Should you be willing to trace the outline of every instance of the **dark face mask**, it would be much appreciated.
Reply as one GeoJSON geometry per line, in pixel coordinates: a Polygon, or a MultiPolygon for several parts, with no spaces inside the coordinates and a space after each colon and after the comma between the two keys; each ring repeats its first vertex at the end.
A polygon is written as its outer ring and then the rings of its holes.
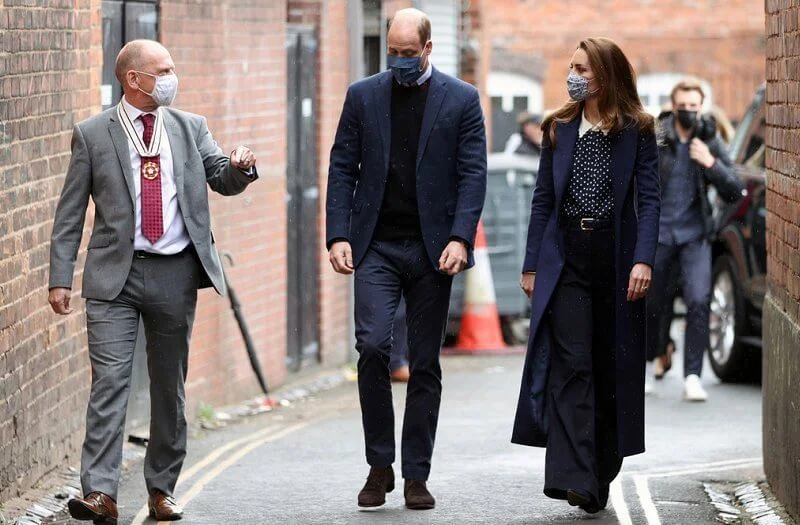
{"type": "Polygon", "coordinates": [[[402,85],[409,86],[414,84],[422,75],[425,69],[423,66],[428,67],[424,63],[425,47],[423,47],[422,55],[414,57],[404,57],[391,55],[387,55],[387,66],[392,72],[396,81],[402,85]]]}
{"type": "Polygon", "coordinates": [[[693,111],[680,109],[676,113],[678,121],[684,129],[688,130],[692,128],[695,124],[697,119],[698,113],[697,111],[693,111]]]}
{"type": "Polygon", "coordinates": [[[422,57],[404,57],[389,55],[387,57],[387,65],[392,72],[396,81],[402,85],[412,85],[422,74],[422,57]]]}

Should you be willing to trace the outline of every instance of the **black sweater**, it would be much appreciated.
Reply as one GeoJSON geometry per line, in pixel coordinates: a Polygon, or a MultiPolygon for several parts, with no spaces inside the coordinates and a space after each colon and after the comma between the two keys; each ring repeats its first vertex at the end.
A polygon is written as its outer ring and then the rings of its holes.
{"type": "Polygon", "coordinates": [[[416,164],[421,128],[430,80],[419,86],[406,87],[393,82],[391,102],[391,143],[388,174],[384,196],[375,239],[382,240],[422,239],[416,190],[416,164]]]}

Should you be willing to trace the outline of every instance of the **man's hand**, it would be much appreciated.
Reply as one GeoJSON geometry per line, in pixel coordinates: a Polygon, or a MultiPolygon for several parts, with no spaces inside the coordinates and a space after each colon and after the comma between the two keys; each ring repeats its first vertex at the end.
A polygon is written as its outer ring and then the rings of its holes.
{"type": "Polygon", "coordinates": [[[54,312],[60,315],[69,315],[74,309],[70,308],[71,290],[68,288],[54,288],[49,291],[49,296],[48,300],[54,312]]]}
{"type": "Polygon", "coordinates": [[[455,240],[448,243],[439,260],[439,270],[449,275],[453,276],[461,272],[465,267],[467,263],[467,249],[463,242],[455,240]]]}
{"type": "Polygon", "coordinates": [[[652,278],[652,271],[651,267],[643,263],[639,263],[634,266],[630,274],[628,291],[627,296],[627,300],[630,302],[644,298],[649,290],[652,278]]]}
{"type": "Polygon", "coordinates": [[[255,166],[257,160],[255,155],[249,148],[242,146],[237,146],[230,155],[231,163],[234,167],[243,171],[248,171],[255,166]]]}
{"type": "Polygon", "coordinates": [[[522,290],[530,300],[532,296],[534,290],[535,280],[535,272],[527,272],[523,273],[520,281],[520,286],[522,290]]]}
{"type": "Polygon", "coordinates": [[[690,144],[690,158],[705,168],[708,169],[712,167],[716,161],[715,157],[711,154],[710,150],[706,144],[698,138],[693,138],[690,144]]]}
{"type": "Polygon", "coordinates": [[[346,241],[340,241],[334,243],[331,248],[329,254],[329,259],[334,270],[338,273],[346,275],[352,274],[354,270],[352,258],[352,251],[350,243],[346,241]]]}

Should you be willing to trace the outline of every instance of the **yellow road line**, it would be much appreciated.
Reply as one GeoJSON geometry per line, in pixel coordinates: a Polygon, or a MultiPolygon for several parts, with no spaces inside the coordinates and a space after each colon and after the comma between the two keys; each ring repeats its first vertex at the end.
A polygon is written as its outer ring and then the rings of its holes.
{"type": "MultiPolygon", "coordinates": [[[[212,464],[224,454],[234,448],[248,443],[222,462],[216,465],[191,486],[186,493],[180,498],[179,503],[184,506],[190,502],[208,483],[260,445],[280,439],[310,424],[310,422],[303,422],[276,432],[273,428],[264,429],[245,436],[230,443],[210,454],[190,468],[176,485],[179,486],[204,468],[212,464]]],[[[149,511],[147,505],[144,505],[132,521],[132,525],[142,525],[148,517],[149,511]]],[[[158,523],[171,523],[166,521],[158,523]]]]}

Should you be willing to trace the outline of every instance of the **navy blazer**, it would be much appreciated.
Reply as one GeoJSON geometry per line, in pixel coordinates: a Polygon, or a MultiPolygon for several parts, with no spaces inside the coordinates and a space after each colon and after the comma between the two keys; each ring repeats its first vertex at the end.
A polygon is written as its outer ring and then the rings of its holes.
{"type": "MultiPolygon", "coordinates": [[[[438,261],[449,240],[455,238],[465,240],[470,247],[468,267],[473,265],[472,248],[486,193],[486,143],[484,122],[478,91],[471,85],[433,69],[420,134],[416,167],[416,188],[422,235],[431,262],[438,270],[438,261]]],[[[383,201],[389,167],[391,132],[391,109],[392,73],[387,71],[354,83],[348,89],[330,157],[326,206],[327,216],[326,244],[329,249],[335,240],[348,239],[353,249],[353,263],[357,268],[366,253],[374,234],[383,201]]]]}

